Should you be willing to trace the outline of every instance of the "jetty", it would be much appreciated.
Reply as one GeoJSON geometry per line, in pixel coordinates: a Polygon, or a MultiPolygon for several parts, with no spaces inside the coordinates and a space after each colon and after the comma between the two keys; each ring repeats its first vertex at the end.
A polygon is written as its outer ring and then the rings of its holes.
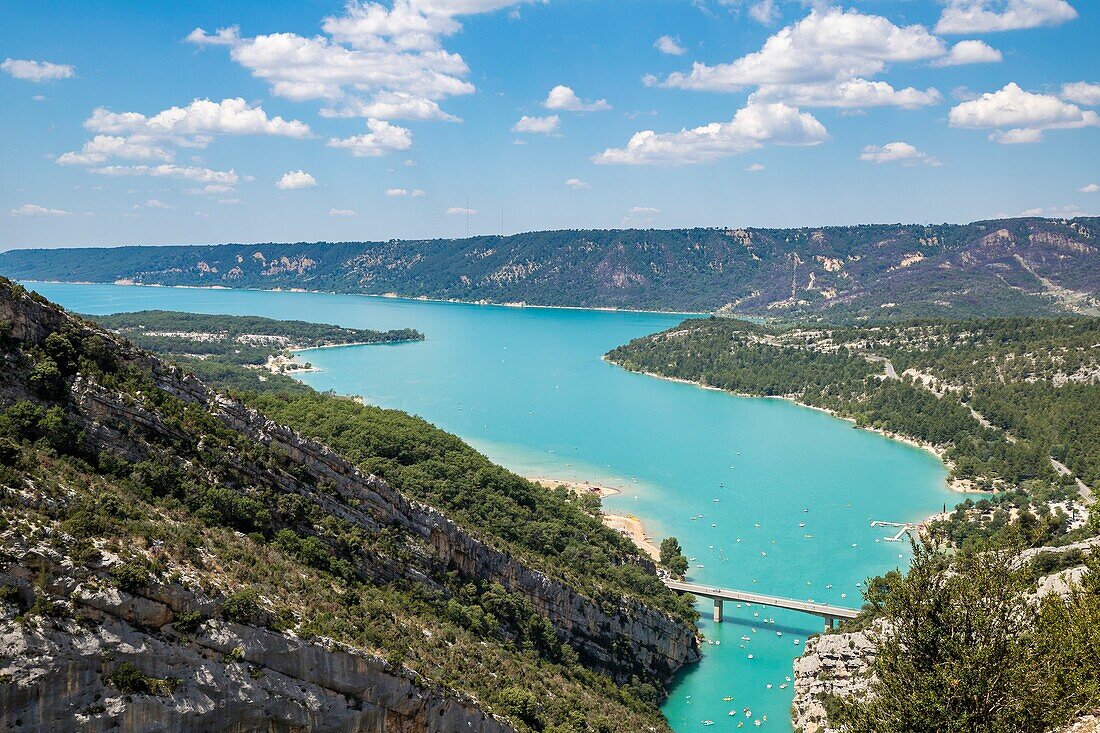
{"type": "Polygon", "coordinates": [[[724,602],[731,601],[792,610],[824,618],[826,631],[833,629],[838,620],[856,618],[860,612],[853,609],[826,604],[767,595],[739,590],[722,588],[666,579],[664,584],[672,590],[712,599],[714,604],[713,620],[720,623],[723,619],[724,602]]]}
{"type": "Polygon", "coordinates": [[[871,522],[870,527],[884,527],[895,528],[899,531],[893,536],[888,536],[883,539],[889,542],[899,542],[903,536],[912,531],[920,529],[921,525],[913,523],[875,520],[871,522]]]}

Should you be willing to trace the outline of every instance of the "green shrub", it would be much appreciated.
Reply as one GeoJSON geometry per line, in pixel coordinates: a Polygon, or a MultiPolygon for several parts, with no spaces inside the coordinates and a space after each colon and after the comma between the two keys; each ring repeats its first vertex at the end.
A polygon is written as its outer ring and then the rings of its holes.
{"type": "Polygon", "coordinates": [[[119,588],[127,592],[132,593],[145,586],[150,582],[150,572],[144,565],[134,562],[125,562],[112,568],[110,572],[119,588]]]}
{"type": "Polygon", "coordinates": [[[225,620],[244,624],[258,624],[261,620],[261,608],[258,593],[252,589],[246,589],[237,592],[226,598],[222,605],[221,614],[225,620]]]}
{"type": "Polygon", "coordinates": [[[173,626],[176,631],[183,634],[192,634],[196,632],[201,625],[203,621],[201,614],[196,611],[184,611],[176,614],[175,620],[173,626]]]}
{"type": "Polygon", "coordinates": [[[33,367],[29,376],[29,383],[36,393],[45,398],[55,398],[61,395],[63,385],[62,374],[57,364],[50,357],[45,357],[38,360],[33,367]]]}
{"type": "Polygon", "coordinates": [[[130,694],[135,693],[147,693],[149,689],[146,676],[132,663],[126,662],[120,664],[108,678],[108,682],[122,692],[130,694]]]}

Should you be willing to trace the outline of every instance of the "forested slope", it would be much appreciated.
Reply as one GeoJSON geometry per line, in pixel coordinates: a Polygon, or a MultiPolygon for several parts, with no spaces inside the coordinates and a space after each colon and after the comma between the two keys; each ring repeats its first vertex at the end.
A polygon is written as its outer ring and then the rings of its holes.
{"type": "MultiPolygon", "coordinates": [[[[951,467],[952,478],[962,487],[998,490],[1006,507],[1029,507],[1038,513],[1033,542],[1043,541],[1074,526],[1070,517],[1057,514],[1062,509],[1071,510],[1081,489],[1100,485],[1100,318],[1037,319],[1014,318],[953,321],[914,321],[868,327],[775,329],[730,319],[691,319],[661,334],[640,338],[610,352],[608,359],[629,369],[689,380],[743,394],[789,397],[852,419],[859,425],[911,438],[936,448],[951,467]]],[[[1010,514],[991,512],[978,524],[1002,526],[1010,514]]],[[[974,532],[974,527],[960,522],[958,532],[974,532]]]]}
{"type": "Polygon", "coordinates": [[[15,279],[319,290],[476,301],[667,310],[716,311],[784,318],[895,319],[922,316],[1023,315],[1100,312],[1100,219],[1057,220],[1030,218],[988,221],[962,225],[874,225],[791,229],[570,230],[451,240],[142,247],[101,249],[15,250],[0,254],[0,273],[15,279]]]}

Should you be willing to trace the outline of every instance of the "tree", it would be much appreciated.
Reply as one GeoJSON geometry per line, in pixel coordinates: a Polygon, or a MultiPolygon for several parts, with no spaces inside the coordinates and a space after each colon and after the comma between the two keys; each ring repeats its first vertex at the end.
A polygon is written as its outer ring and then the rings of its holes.
{"type": "Polygon", "coordinates": [[[1026,582],[1023,572],[1014,568],[1015,553],[1005,551],[963,554],[953,558],[927,544],[913,544],[914,557],[908,575],[890,574],[873,585],[867,600],[882,612],[884,625],[873,634],[877,647],[870,693],[860,700],[841,700],[833,722],[842,730],[853,733],[907,733],[912,731],[1016,733],[1041,733],[1049,728],[1041,712],[1051,707],[1047,678],[1034,654],[1035,608],[1025,601],[1026,582]]]}
{"type": "Polygon", "coordinates": [[[661,542],[659,553],[659,562],[663,566],[676,578],[683,578],[687,571],[689,566],[688,560],[684,555],[680,544],[676,538],[670,536],[661,542]]]}

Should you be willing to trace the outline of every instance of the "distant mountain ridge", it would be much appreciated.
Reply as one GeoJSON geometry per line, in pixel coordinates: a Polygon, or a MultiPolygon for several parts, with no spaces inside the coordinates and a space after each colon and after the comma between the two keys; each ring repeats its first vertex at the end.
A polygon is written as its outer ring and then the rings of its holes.
{"type": "Polygon", "coordinates": [[[925,316],[963,317],[987,315],[1100,314],[1100,217],[1065,220],[1034,218],[992,220],[968,224],[914,225],[895,224],[785,229],[569,230],[456,239],[329,243],[286,243],[15,250],[0,254],[0,273],[16,279],[311,290],[534,305],[733,312],[742,315],[849,320],[925,316]]]}

